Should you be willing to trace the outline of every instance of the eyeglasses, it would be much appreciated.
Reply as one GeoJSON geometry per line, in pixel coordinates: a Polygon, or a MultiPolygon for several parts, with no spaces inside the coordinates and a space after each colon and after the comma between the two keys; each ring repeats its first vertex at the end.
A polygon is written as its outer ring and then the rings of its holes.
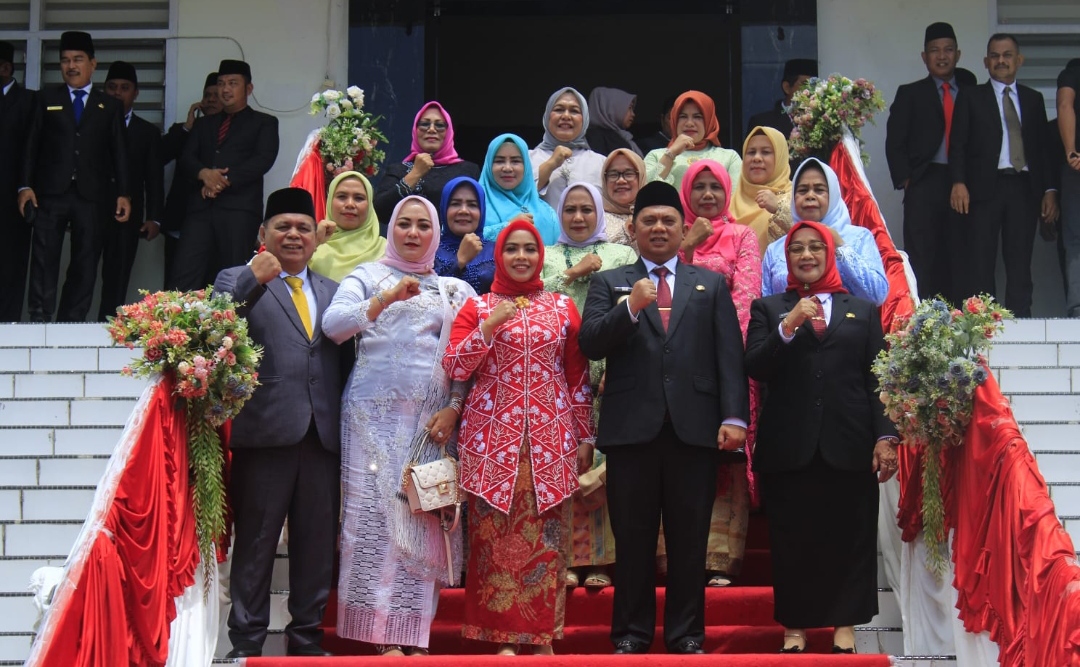
{"type": "Polygon", "coordinates": [[[619,171],[610,170],[604,173],[607,181],[616,182],[621,179],[629,182],[638,180],[638,174],[635,170],[619,171]]]}
{"type": "Polygon", "coordinates": [[[434,127],[436,131],[443,132],[447,130],[448,126],[446,122],[440,121],[421,120],[423,121],[418,122],[416,127],[420,130],[426,131],[434,127]]]}
{"type": "Polygon", "coordinates": [[[808,248],[812,254],[824,253],[827,249],[828,246],[822,242],[813,242],[807,245],[796,243],[789,245],[787,251],[790,256],[801,256],[808,248]]]}

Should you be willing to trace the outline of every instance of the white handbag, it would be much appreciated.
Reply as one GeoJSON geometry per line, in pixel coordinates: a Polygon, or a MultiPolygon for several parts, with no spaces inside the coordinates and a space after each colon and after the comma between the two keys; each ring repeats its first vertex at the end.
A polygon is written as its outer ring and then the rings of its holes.
{"type": "Polygon", "coordinates": [[[450,539],[449,535],[460,524],[462,499],[459,490],[457,461],[446,454],[445,447],[440,447],[442,456],[434,461],[424,464],[416,463],[420,453],[430,434],[429,429],[423,429],[414,440],[410,457],[410,463],[406,464],[402,481],[403,491],[413,514],[428,512],[438,512],[446,549],[449,582],[455,580],[450,539]],[[452,506],[454,511],[452,519],[448,519],[447,512],[452,506]]]}

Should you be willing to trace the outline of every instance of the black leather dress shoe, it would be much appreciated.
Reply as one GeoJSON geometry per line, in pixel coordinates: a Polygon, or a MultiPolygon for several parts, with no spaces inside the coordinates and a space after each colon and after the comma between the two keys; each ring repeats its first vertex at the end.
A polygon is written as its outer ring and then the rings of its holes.
{"type": "Polygon", "coordinates": [[[230,652],[226,654],[225,659],[235,659],[253,657],[262,657],[262,646],[256,642],[248,640],[241,640],[235,644],[230,652]]]}
{"type": "Polygon", "coordinates": [[[647,653],[649,647],[641,643],[636,642],[632,640],[623,640],[616,643],[615,647],[614,654],[640,654],[647,653]]]}
{"type": "Polygon", "coordinates": [[[704,652],[700,643],[691,639],[686,639],[675,645],[669,652],[675,654],[703,654],[704,652]]]}
{"type": "Polygon", "coordinates": [[[290,644],[287,649],[287,656],[318,657],[330,657],[334,655],[331,652],[325,651],[319,644],[312,643],[297,645],[290,644]]]}

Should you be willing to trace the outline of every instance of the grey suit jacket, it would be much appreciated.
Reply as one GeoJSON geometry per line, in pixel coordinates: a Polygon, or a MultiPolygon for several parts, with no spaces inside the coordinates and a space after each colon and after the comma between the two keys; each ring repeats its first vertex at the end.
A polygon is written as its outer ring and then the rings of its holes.
{"type": "Polygon", "coordinates": [[[321,316],[313,324],[313,338],[309,340],[293,303],[288,286],[278,278],[263,286],[258,283],[250,267],[246,265],[223,270],[215,280],[214,291],[231,293],[237,302],[243,302],[236,312],[247,319],[252,340],[265,348],[259,370],[259,386],[252,397],[233,421],[230,447],[235,449],[277,447],[295,445],[303,439],[313,418],[323,447],[329,451],[340,452],[340,413],[341,399],[353,351],[351,340],[339,346],[322,334],[321,314],[330,305],[338,283],[308,270],[321,316]]]}

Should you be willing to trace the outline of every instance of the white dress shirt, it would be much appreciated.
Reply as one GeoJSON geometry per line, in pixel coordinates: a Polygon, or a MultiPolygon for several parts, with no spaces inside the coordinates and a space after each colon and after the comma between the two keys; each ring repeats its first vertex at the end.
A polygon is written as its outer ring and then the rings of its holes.
{"type": "MultiPolygon", "coordinates": [[[[831,321],[832,297],[832,293],[821,293],[815,295],[821,303],[824,315],[827,328],[831,321]]],[[[797,330],[790,336],[785,335],[783,327],[783,317],[779,325],[779,332],[782,339],[785,343],[790,343],[795,337],[797,330]]]]}
{"type": "Polygon", "coordinates": [[[3,87],[2,94],[5,96],[10,92],[13,87],[15,82],[15,78],[12,78],[7,85],[3,87]]]}
{"type": "Polygon", "coordinates": [[[75,90],[81,90],[86,93],[83,98],[84,106],[87,102],[90,94],[92,90],[92,83],[90,83],[85,86],[81,88],[74,88],[68,85],[70,99],[73,105],[75,103],[76,97],[74,93],[75,90]]]}

